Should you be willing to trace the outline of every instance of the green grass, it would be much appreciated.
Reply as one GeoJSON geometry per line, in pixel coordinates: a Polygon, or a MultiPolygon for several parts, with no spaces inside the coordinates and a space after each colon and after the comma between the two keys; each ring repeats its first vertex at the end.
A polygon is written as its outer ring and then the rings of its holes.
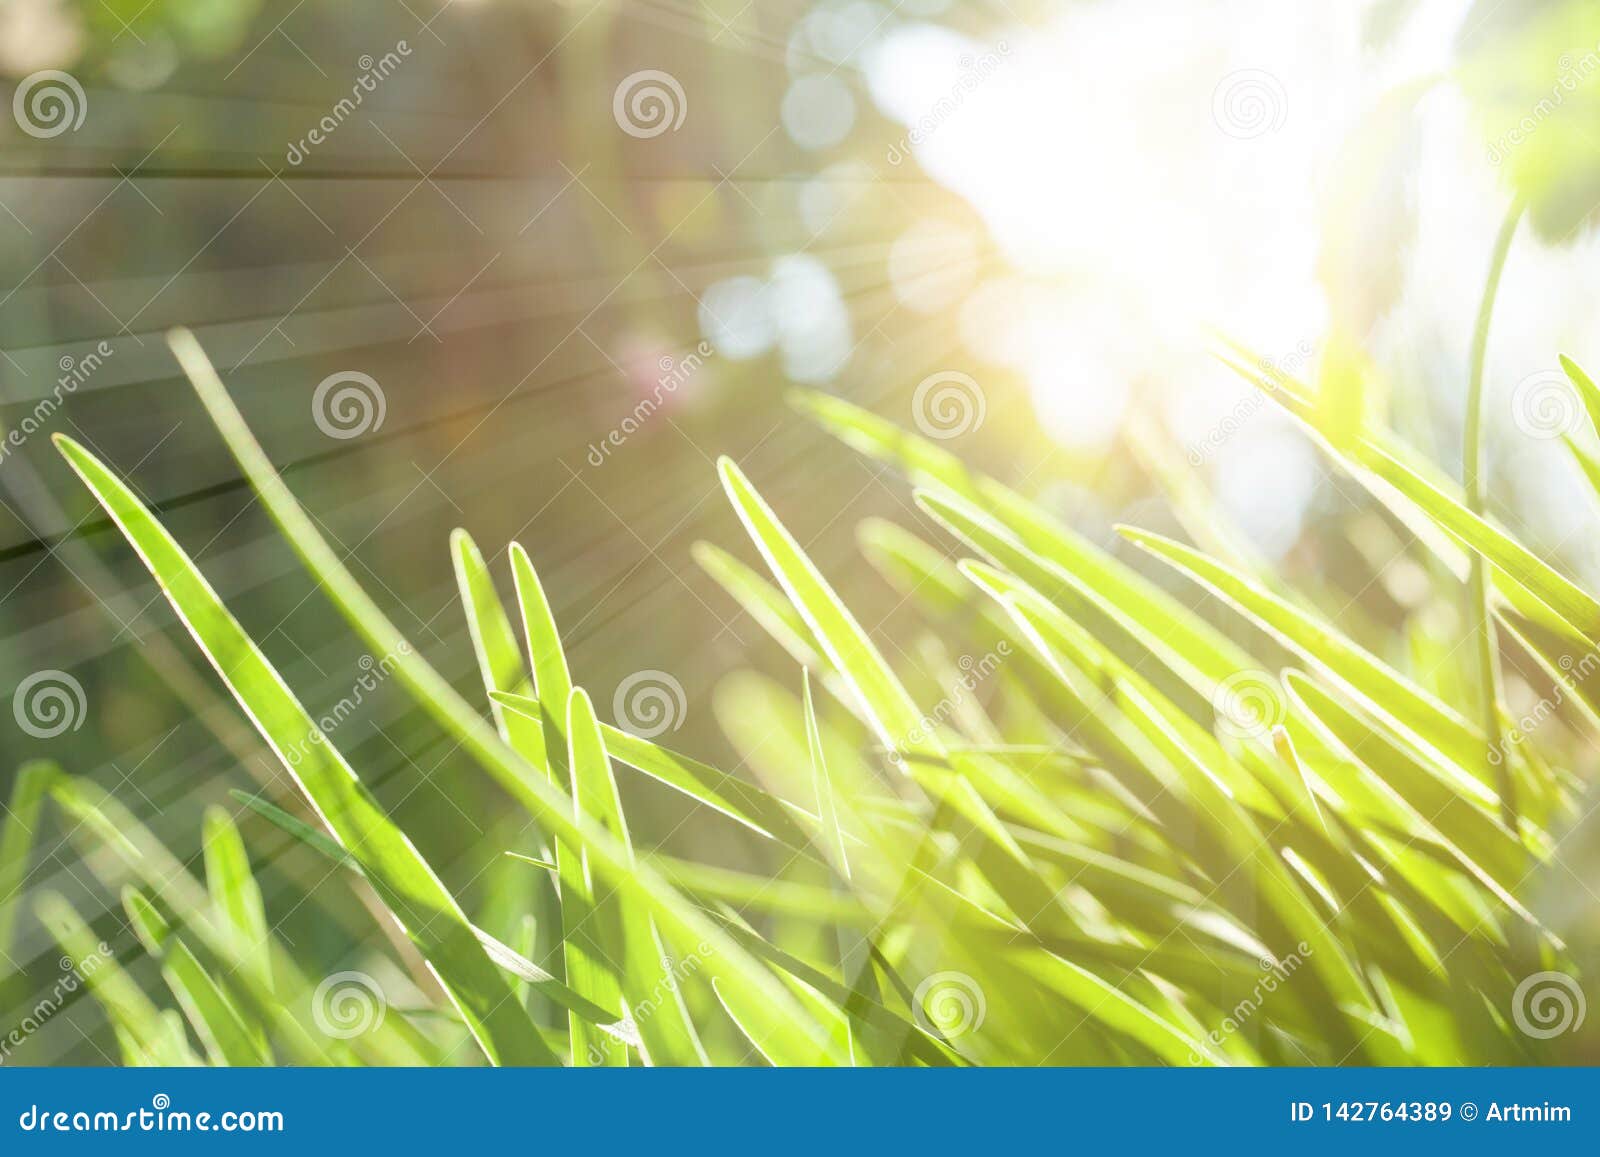
{"type": "MultiPolygon", "coordinates": [[[[1480,702],[1455,703],[1397,638],[1375,649],[1261,567],[1127,527],[1122,535],[1172,582],[1156,582],[943,450],[833,397],[802,395],[796,408],[857,450],[905,472],[942,541],[881,521],[861,527],[862,554],[923,621],[914,645],[944,686],[906,681],[737,463],[718,464],[723,488],[765,573],[722,546],[700,544],[695,560],[796,661],[792,669],[739,673],[718,688],[714,708],[751,778],[707,765],[597,719],[591,696],[574,682],[531,549],[509,549],[517,606],[508,612],[479,548],[461,531],[449,545],[484,688],[476,705],[443,678],[361,588],[275,473],[192,337],[177,333],[173,347],[239,466],[320,589],[436,728],[500,790],[534,835],[501,865],[554,906],[528,913],[516,947],[492,937],[379,802],[171,535],[115,470],[68,437],[56,439],[68,462],[138,555],[229,692],[285,768],[292,797],[241,796],[245,828],[213,809],[198,836],[204,882],[105,791],[44,764],[20,775],[0,849],[0,885],[9,896],[26,875],[34,829],[46,805],[68,815],[93,873],[121,902],[162,986],[142,988],[126,959],[97,970],[89,984],[128,1063],[830,1064],[1488,1064],[1560,1058],[1560,1046],[1519,1030],[1518,984],[1540,971],[1580,976],[1575,952],[1531,900],[1581,811],[1582,779],[1541,752],[1545,734],[1510,743],[1485,734],[1480,702]],[[322,858],[333,885],[369,892],[395,946],[423,961],[437,988],[402,1008],[390,1000],[357,1034],[329,1028],[323,981],[277,935],[252,874],[249,832],[284,833],[322,858]],[[638,774],[670,788],[768,847],[767,875],[684,861],[634,844],[625,812],[638,774]],[[532,960],[541,921],[553,913],[558,949],[532,960]]],[[[1411,550],[1481,567],[1487,609],[1556,681],[1600,641],[1600,601],[1484,517],[1430,466],[1380,429],[1322,435],[1308,388],[1244,372],[1322,442],[1330,458],[1416,534],[1411,550]]],[[[36,913],[75,960],[94,950],[92,933],[64,899],[39,896],[36,913]]],[[[1552,735],[1595,737],[1595,693],[1571,682],[1552,735]]],[[[9,948],[20,909],[0,907],[0,949],[9,948]]],[[[1600,394],[1568,363],[1586,406],[1600,394]]],[[[1520,735],[1509,716],[1490,731],[1520,735]]]]}

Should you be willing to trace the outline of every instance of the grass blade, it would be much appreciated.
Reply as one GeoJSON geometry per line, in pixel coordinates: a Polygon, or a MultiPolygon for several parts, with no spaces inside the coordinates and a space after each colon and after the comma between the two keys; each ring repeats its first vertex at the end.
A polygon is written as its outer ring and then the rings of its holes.
{"type": "MultiPolygon", "coordinates": [[[[610,974],[604,979],[624,995],[627,1017],[638,1036],[644,1057],[652,1064],[706,1064],[706,1057],[690,1021],[679,990],[679,970],[671,961],[647,910],[636,898],[618,890],[596,902],[595,883],[585,860],[580,866],[586,890],[585,899],[592,912],[587,929],[610,974]],[[609,961],[621,962],[614,970],[609,961]]],[[[566,728],[575,800],[581,809],[601,823],[632,856],[632,844],[600,728],[587,694],[578,689],[571,691],[566,728]]],[[[576,975],[568,972],[576,987],[576,975]]]]}
{"type": "MultiPolygon", "coordinates": [[[[600,726],[607,751],[612,757],[758,833],[795,850],[803,850],[808,842],[795,817],[812,820],[806,813],[723,771],[603,722],[600,726]]],[[[535,698],[496,692],[493,697],[502,705],[534,721],[542,718],[540,702],[535,698]]]]}
{"type": "MultiPolygon", "coordinates": [[[[526,986],[556,1005],[580,1016],[614,1036],[625,1038],[629,1035],[618,1028],[622,1018],[616,1007],[607,1009],[585,998],[530,960],[525,953],[513,949],[482,929],[474,927],[474,932],[492,960],[526,986]]],[[[362,874],[362,866],[335,841],[265,799],[237,791],[235,797],[266,820],[337,865],[362,874]]],[[[527,857],[515,856],[541,868],[553,869],[554,865],[527,857]]]]}
{"type": "Polygon", "coordinates": [[[148,998],[68,900],[51,891],[38,896],[35,905],[36,912],[80,977],[108,1014],[129,1064],[186,1067],[198,1064],[179,1026],[176,1033],[167,1017],[148,998]]]}
{"type": "Polygon", "coordinates": [[[230,927],[238,935],[239,955],[252,961],[262,985],[270,990],[273,984],[269,951],[270,934],[261,893],[253,874],[243,842],[231,816],[223,808],[211,807],[205,812],[203,842],[207,885],[224,927],[230,927]]]}
{"type": "Polygon", "coordinates": [[[526,693],[532,688],[517,640],[481,552],[466,531],[458,529],[451,534],[451,553],[458,588],[486,693],[490,696],[492,713],[502,738],[537,764],[542,764],[544,749],[542,735],[523,718],[507,718],[500,704],[493,697],[495,692],[526,693]]]}
{"type": "MultiPolygon", "coordinates": [[[[563,957],[568,983],[585,998],[608,1006],[623,1007],[620,963],[627,959],[627,945],[616,893],[602,896],[601,886],[590,871],[583,850],[558,841],[557,856],[563,926],[563,957]]],[[[570,690],[567,720],[554,734],[567,754],[559,761],[564,770],[570,768],[575,807],[598,821],[624,848],[628,847],[625,828],[620,829],[620,809],[613,809],[603,797],[610,794],[609,776],[603,744],[586,694],[570,690]]],[[[626,1052],[609,1048],[604,1037],[574,1014],[569,1019],[573,1064],[586,1066],[627,1065],[626,1052]]],[[[541,682],[541,690],[552,689],[556,681],[541,682]]],[[[546,708],[546,728],[552,727],[546,708]]],[[[547,744],[553,735],[547,728],[547,744]]]]}
{"type": "MultiPolygon", "coordinates": [[[[1486,740],[1469,722],[1347,638],[1334,627],[1228,570],[1196,551],[1157,535],[1122,527],[1120,533],[1210,591],[1331,676],[1392,725],[1428,746],[1463,780],[1475,769],[1481,772],[1486,740]]],[[[1490,777],[1484,773],[1472,776],[1490,790],[1490,777]]]]}
{"type": "Polygon", "coordinates": [[[295,500],[252,435],[198,343],[184,330],[171,337],[173,348],[212,419],[271,517],[327,595],[369,646],[397,657],[394,672],[403,686],[492,778],[555,836],[586,846],[592,866],[616,886],[634,891],[647,901],[668,940],[710,944],[705,971],[722,982],[722,996],[748,1009],[747,1018],[759,1027],[770,1047],[787,1055],[842,1060],[827,1036],[806,1022],[785,987],[647,865],[630,865],[623,850],[598,826],[575,812],[570,797],[550,784],[545,773],[506,745],[436,670],[420,657],[357,582],[295,500]]]}
{"type": "Polygon", "coordinates": [[[51,784],[63,774],[56,764],[46,761],[29,761],[18,770],[3,825],[0,829],[0,963],[5,970],[0,976],[0,997],[4,996],[17,973],[12,972],[10,963],[15,957],[15,929],[21,909],[22,888],[28,876],[30,856],[42,817],[42,804],[51,784]]]}
{"type": "Polygon", "coordinates": [[[485,955],[458,904],[417,851],[372,798],[332,744],[306,739],[321,736],[319,728],[181,548],[122,481],[72,439],[56,436],[61,452],[141,557],[191,635],[341,845],[355,857],[393,915],[434,970],[488,1058],[495,1063],[555,1063],[503,977],[485,955]]]}
{"type": "Polygon", "coordinates": [[[725,491],[759,551],[835,669],[858,698],[881,742],[890,750],[940,761],[945,753],[923,725],[923,717],[883,657],[816,568],[733,461],[724,457],[718,464],[725,491]]]}
{"type": "Polygon", "coordinates": [[[272,1064],[272,1058],[256,1034],[247,1027],[230,1001],[194,954],[147,897],[132,887],[124,890],[123,901],[129,920],[148,953],[162,964],[162,974],[214,1065],[255,1066],[272,1064]]]}

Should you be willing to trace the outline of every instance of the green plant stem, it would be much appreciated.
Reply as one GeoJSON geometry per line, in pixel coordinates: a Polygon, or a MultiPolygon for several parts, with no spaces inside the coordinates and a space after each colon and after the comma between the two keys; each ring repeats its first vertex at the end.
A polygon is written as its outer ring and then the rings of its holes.
{"type": "MultiPolygon", "coordinates": [[[[1466,506],[1476,515],[1484,514],[1483,447],[1483,384],[1485,359],[1491,319],[1506,259],[1525,207],[1520,197],[1510,205],[1497,236],[1474,330],[1464,428],[1463,473],[1466,506]]],[[[1513,779],[1508,758],[1502,757],[1497,764],[1489,757],[1501,742],[1497,641],[1490,609],[1486,563],[1482,555],[1474,552],[1470,556],[1469,591],[1477,650],[1483,727],[1486,738],[1485,758],[1497,775],[1502,818],[1512,832],[1518,829],[1513,779]]]]}

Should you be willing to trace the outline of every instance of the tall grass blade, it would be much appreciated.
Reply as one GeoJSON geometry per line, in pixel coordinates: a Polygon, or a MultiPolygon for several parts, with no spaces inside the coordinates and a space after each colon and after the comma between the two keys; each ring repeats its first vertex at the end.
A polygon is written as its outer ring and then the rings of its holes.
{"type": "Polygon", "coordinates": [[[181,1031],[149,999],[74,907],[56,892],[45,892],[36,897],[35,910],[42,923],[47,927],[74,970],[106,1012],[116,1031],[128,1065],[189,1067],[199,1064],[181,1031]]]}
{"type": "Polygon", "coordinates": [[[713,947],[705,970],[723,981],[722,995],[749,1008],[774,1050],[815,1058],[832,1054],[828,1038],[808,1025],[784,987],[646,865],[630,866],[623,850],[599,827],[574,811],[570,797],[550,784],[543,768],[536,768],[502,741],[431,666],[421,658],[355,580],[294,499],[255,440],[196,340],[184,330],[171,335],[173,348],[212,419],[271,517],[326,593],[367,644],[394,656],[397,679],[470,756],[555,836],[587,847],[593,867],[616,886],[636,891],[647,900],[669,940],[693,943],[705,940],[713,947]]]}
{"type": "Polygon", "coordinates": [[[555,1063],[502,976],[486,957],[458,904],[415,848],[380,808],[336,749],[322,737],[319,728],[181,548],[122,481],[72,439],[56,436],[64,456],[134,548],[205,655],[340,844],[363,865],[365,873],[402,928],[434,970],[488,1058],[495,1063],[555,1063]]]}
{"type": "MultiPolygon", "coordinates": [[[[616,889],[607,896],[594,893],[594,882],[585,862],[580,865],[592,913],[587,930],[611,970],[605,979],[622,993],[630,1026],[636,1030],[644,1057],[652,1064],[704,1064],[708,1062],[687,1013],[680,988],[681,970],[667,952],[647,908],[635,897],[616,889]]],[[[601,732],[588,696],[580,688],[571,691],[566,728],[575,802],[611,833],[632,857],[632,843],[601,732]]],[[[699,954],[709,949],[704,943],[694,946],[693,967],[699,966],[699,954]]]]}
{"type": "Polygon", "coordinates": [[[274,1060],[257,1033],[252,1032],[221,988],[153,904],[134,887],[125,888],[122,901],[129,920],[147,953],[161,962],[163,976],[203,1046],[213,1065],[238,1066],[270,1065],[274,1060]]]}
{"type": "Polygon", "coordinates": [[[15,963],[16,951],[15,932],[22,909],[23,887],[28,876],[32,850],[37,842],[43,803],[50,786],[63,773],[55,763],[46,761],[29,761],[18,770],[0,830],[0,999],[7,996],[14,980],[20,976],[20,966],[15,963]]]}
{"type": "Polygon", "coordinates": [[[204,818],[203,845],[207,886],[222,923],[238,934],[239,956],[252,961],[263,987],[272,988],[269,926],[260,889],[255,879],[243,841],[229,813],[220,807],[207,808],[204,818]]]}

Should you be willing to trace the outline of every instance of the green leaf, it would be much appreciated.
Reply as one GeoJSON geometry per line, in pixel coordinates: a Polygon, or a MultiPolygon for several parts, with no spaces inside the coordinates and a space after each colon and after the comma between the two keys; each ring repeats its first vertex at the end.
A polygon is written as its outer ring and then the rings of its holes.
{"type": "Polygon", "coordinates": [[[273,1059],[255,1034],[244,1023],[235,1007],[192,952],[151,902],[135,888],[124,888],[123,903],[133,928],[149,954],[162,962],[162,974],[214,1065],[241,1066],[271,1065],[273,1059]]]}
{"type": "Polygon", "coordinates": [[[555,1063],[504,978],[483,952],[458,904],[410,842],[379,807],[350,768],[169,533],[150,514],[130,488],[76,442],[59,434],[55,439],[64,456],[135,549],[206,656],[342,847],[358,860],[389,910],[433,968],[491,1063],[555,1063]]]}
{"type": "Polygon", "coordinates": [[[545,749],[541,730],[520,717],[507,718],[500,703],[494,699],[495,692],[526,693],[531,687],[522,654],[481,552],[466,530],[458,529],[451,534],[452,558],[458,587],[485,691],[490,695],[492,713],[502,738],[536,765],[543,765],[545,749]]]}
{"type": "Polygon", "coordinates": [[[1161,666],[1147,673],[1168,696],[1191,707],[1197,704],[1203,709],[1217,685],[1239,671],[1258,666],[1248,653],[1234,646],[1213,645],[1204,634],[1185,631],[1187,615],[1167,614],[1161,606],[1142,605],[1131,585],[1118,583],[1102,593],[1084,584],[1067,571],[1035,555],[1005,529],[974,506],[954,496],[918,490],[917,501],[924,510],[999,565],[1011,571],[1091,632],[1123,660],[1136,665],[1149,655],[1161,666]],[[1164,675],[1168,670],[1178,677],[1182,686],[1164,675]]]}
{"type": "Polygon", "coordinates": [[[777,588],[731,554],[709,543],[696,542],[691,551],[697,564],[716,582],[803,667],[820,670],[825,668],[810,629],[801,615],[777,588]]]}
{"type": "Polygon", "coordinates": [[[0,829],[0,965],[5,969],[0,974],[0,996],[5,996],[13,978],[22,974],[12,971],[16,948],[14,938],[24,884],[28,876],[31,851],[37,840],[43,801],[52,783],[62,775],[60,768],[51,761],[30,761],[22,766],[17,773],[4,822],[0,829]]]}
{"type": "Polygon", "coordinates": [[[965,1067],[970,1063],[945,1043],[879,1001],[863,996],[860,988],[852,990],[827,973],[784,951],[749,928],[729,920],[726,925],[730,933],[751,951],[808,987],[814,994],[831,1003],[842,1017],[845,1009],[876,1032],[893,1041],[912,1059],[933,1067],[965,1067]]]}
{"type": "Polygon", "coordinates": [[[230,792],[232,797],[288,834],[336,864],[362,873],[361,864],[332,838],[262,797],[240,790],[230,792]]]}
{"type": "MultiPolygon", "coordinates": [[[[540,696],[541,735],[546,764],[552,780],[570,790],[578,811],[593,816],[626,848],[625,834],[608,825],[582,798],[576,765],[570,761],[567,725],[568,702],[574,691],[554,615],[540,581],[524,548],[513,542],[509,551],[527,648],[531,658],[535,693],[540,696]]],[[[605,1007],[621,1007],[620,961],[624,956],[619,919],[614,909],[596,904],[596,883],[591,877],[583,849],[558,838],[555,851],[560,891],[563,969],[568,982],[583,998],[605,1007]]],[[[570,1053],[574,1065],[627,1065],[626,1051],[609,1047],[608,1038],[594,1025],[569,1010],[570,1053]]]]}
{"type": "MultiPolygon", "coordinates": [[[[619,1029],[622,1018],[615,1005],[610,1010],[587,999],[527,958],[527,954],[515,950],[479,927],[473,930],[491,959],[525,986],[558,1006],[576,1014],[616,1038],[631,1041],[631,1034],[619,1029]]],[[[362,874],[361,865],[333,840],[262,798],[236,791],[234,796],[262,817],[337,865],[362,874]]],[[[505,854],[553,871],[553,864],[512,853],[505,854]]]]}
{"type": "MultiPolygon", "coordinates": [[[[622,1006],[621,962],[628,956],[622,919],[614,897],[601,897],[581,850],[557,844],[563,926],[563,956],[568,983],[585,998],[607,1006],[622,1006]]],[[[558,764],[571,770],[575,807],[599,821],[624,848],[628,847],[625,828],[619,831],[621,811],[600,800],[603,783],[606,795],[611,793],[604,749],[586,694],[571,690],[567,721],[552,735],[547,713],[547,743],[555,737],[568,752],[558,764]]],[[[626,1052],[607,1048],[604,1037],[575,1015],[568,1017],[574,1065],[627,1065],[626,1052]]],[[[541,690],[555,685],[542,680],[541,690]]]]}
{"type": "MultiPolygon", "coordinates": [[[[814,823],[814,818],[728,773],[606,723],[600,724],[608,753],[615,759],[738,822],[758,834],[798,851],[806,847],[806,838],[795,818],[814,823]]],[[[493,696],[500,704],[530,719],[540,719],[541,706],[536,698],[497,693],[493,696]]]]}
{"type": "Polygon", "coordinates": [[[755,873],[717,867],[676,858],[658,852],[647,855],[649,860],[684,892],[712,901],[724,903],[740,910],[749,910],[811,923],[836,924],[869,927],[876,921],[871,913],[848,894],[840,894],[825,888],[755,873]]]}
{"type": "Polygon", "coordinates": [[[1124,527],[1119,529],[1123,535],[1206,588],[1339,682],[1345,689],[1374,710],[1384,720],[1432,750],[1463,789],[1487,800],[1495,799],[1484,763],[1487,740],[1464,718],[1352,642],[1336,628],[1232,572],[1194,550],[1160,536],[1124,527]]]}
{"type": "MultiPolygon", "coordinates": [[[[680,965],[672,962],[646,907],[634,897],[618,891],[607,897],[592,892],[593,881],[584,862],[582,878],[589,890],[584,896],[590,911],[584,930],[605,967],[605,974],[593,973],[601,983],[622,993],[630,1026],[637,1031],[644,1057],[652,1064],[706,1064],[706,1057],[689,1019],[679,987],[680,965]]],[[[566,728],[575,799],[580,808],[600,822],[632,856],[632,844],[600,728],[587,695],[580,689],[571,691],[566,728]]],[[[569,978],[579,989],[578,974],[569,970],[569,978]]]]}
{"type": "Polygon", "coordinates": [[[1600,14],[1588,0],[1559,0],[1509,5],[1490,0],[1477,0],[1459,20],[1456,38],[1459,59],[1453,75],[1486,142],[1487,160],[1515,196],[1528,202],[1532,221],[1542,239],[1552,246],[1567,244],[1600,211],[1600,161],[1594,148],[1593,127],[1600,122],[1600,95],[1592,91],[1592,55],[1600,39],[1600,14]]]}
{"type": "Polygon", "coordinates": [[[842,879],[848,883],[851,876],[846,844],[840,824],[833,780],[829,774],[811,693],[809,675],[803,680],[803,699],[808,747],[812,769],[815,794],[821,819],[822,842],[829,858],[842,879]]]}
{"type": "MultiPolygon", "coordinates": [[[[1308,943],[1315,952],[1312,966],[1338,1004],[1361,1008],[1371,1002],[1366,986],[1336,936],[1286,868],[1259,825],[1228,788],[1224,771],[1204,758],[1217,752],[1204,746],[1204,735],[1086,633],[1040,614],[1038,608],[996,591],[1046,654],[1060,653],[1077,669],[1092,673],[1116,708],[1175,769],[1200,815],[1207,816],[1211,833],[1224,844],[1233,863],[1224,879],[1245,871],[1266,903],[1281,919],[1288,940],[1308,943]]],[[[976,579],[987,577],[973,566],[976,579]]]]}
{"type": "Polygon", "coordinates": [[[1214,1061],[1215,1054],[1207,1043],[1188,1034],[1092,972],[1072,962],[1049,953],[1032,953],[1019,958],[1023,968],[1049,984],[1052,991],[1107,1027],[1130,1037],[1167,1064],[1190,1066],[1214,1061]]]}
{"type": "Polygon", "coordinates": [[[988,477],[971,471],[950,453],[847,402],[819,393],[799,392],[791,396],[794,405],[851,446],[876,459],[898,463],[918,485],[932,486],[963,498],[986,517],[1004,527],[1026,549],[1066,575],[1081,590],[1095,592],[1130,623],[1161,624],[1170,646],[1198,662],[1218,658],[1234,667],[1250,664],[1246,655],[1222,633],[1144,577],[1100,549],[1019,494],[988,477]]]}
{"type": "Polygon", "coordinates": [[[553,862],[548,860],[509,851],[504,854],[510,858],[529,865],[552,872],[558,871],[558,866],[553,862]]]}
{"type": "Polygon", "coordinates": [[[1564,355],[1559,355],[1560,365],[1574,386],[1589,418],[1591,427],[1600,434],[1600,386],[1571,359],[1564,355]]]}
{"type": "Polygon", "coordinates": [[[1434,837],[1468,871],[1483,878],[1514,912],[1521,907],[1508,893],[1524,883],[1530,866],[1527,853],[1515,835],[1500,823],[1491,800],[1462,793],[1458,780],[1416,748],[1372,725],[1317,684],[1296,671],[1285,676],[1290,690],[1336,745],[1369,770],[1402,803],[1406,813],[1405,834],[1412,838],[1434,837]]]}
{"type": "Polygon", "coordinates": [[[728,496],[759,551],[836,670],[858,698],[881,742],[888,750],[940,760],[944,751],[923,725],[923,717],[878,650],[832,590],[825,579],[732,460],[725,457],[719,461],[719,471],[728,496]]]}
{"type": "Polygon", "coordinates": [[[1497,569],[1500,579],[1516,584],[1531,594],[1589,641],[1600,640],[1600,602],[1515,540],[1449,496],[1393,457],[1380,453],[1368,453],[1361,463],[1426,514],[1463,546],[1478,553],[1497,569]]]}
{"type": "Polygon", "coordinates": [[[394,669],[399,682],[451,737],[552,835],[586,847],[592,867],[614,885],[644,897],[668,940],[710,945],[705,971],[723,981],[722,995],[749,1010],[749,1019],[760,1026],[768,1047],[784,1055],[814,1059],[837,1055],[828,1036],[806,1022],[785,987],[646,865],[630,865],[624,850],[593,822],[575,812],[570,797],[549,783],[546,772],[509,748],[438,672],[420,657],[356,581],[279,478],[192,335],[177,330],[170,341],[193,385],[264,507],[325,592],[368,646],[396,657],[394,669]]]}
{"type": "Polygon", "coordinates": [[[253,874],[243,842],[231,816],[223,808],[211,807],[205,812],[203,841],[207,884],[214,904],[224,924],[238,934],[239,956],[251,960],[264,987],[271,989],[270,933],[261,893],[253,874]]]}
{"type": "Polygon", "coordinates": [[[559,784],[567,781],[566,705],[572,690],[572,682],[552,609],[526,551],[518,543],[512,543],[509,550],[527,647],[532,661],[535,694],[543,705],[542,731],[544,748],[551,776],[559,784]]]}
{"type": "MultiPolygon", "coordinates": [[[[278,1051],[300,1065],[324,1065],[350,1056],[342,1042],[316,1040],[290,1010],[310,1005],[311,988],[295,964],[270,935],[265,947],[270,959],[275,988],[268,990],[249,956],[243,955],[238,937],[216,920],[210,897],[177,858],[114,797],[88,780],[62,775],[53,780],[49,788],[55,803],[69,817],[73,834],[95,840],[114,855],[88,859],[93,870],[110,889],[119,890],[128,883],[128,873],[170,912],[183,914],[183,931],[194,936],[189,944],[218,982],[226,986],[247,1020],[270,1031],[278,1051]],[[126,873],[111,870],[116,863],[126,869],[126,873]]],[[[360,1038],[361,1054],[376,1063],[399,1063],[405,1058],[389,1053],[386,1033],[360,1038]]]]}
{"type": "Polygon", "coordinates": [[[920,712],[883,657],[812,562],[732,460],[725,457],[718,463],[724,487],[739,517],[776,578],[807,623],[828,659],[855,697],[883,745],[895,756],[902,768],[932,794],[940,805],[968,820],[996,854],[983,856],[983,871],[1019,912],[1031,915],[1054,905],[1055,898],[1031,870],[1025,855],[969,781],[948,771],[948,754],[936,734],[937,726],[920,712]]]}
{"type": "Polygon", "coordinates": [[[121,966],[107,943],[100,939],[72,905],[56,893],[46,892],[37,896],[34,908],[71,965],[68,981],[75,989],[79,983],[85,984],[105,1010],[117,1031],[128,1064],[187,1067],[199,1063],[187,1044],[180,1027],[175,1035],[165,1017],[121,966]]]}
{"type": "Polygon", "coordinates": [[[1360,434],[1337,446],[1329,445],[1286,378],[1269,381],[1239,362],[1225,359],[1232,368],[1299,420],[1335,459],[1343,463],[1352,475],[1405,524],[1421,535],[1415,516],[1419,512],[1428,526],[1442,529],[1451,541],[1480,555],[1495,568],[1497,581],[1519,589],[1535,600],[1581,641],[1600,641],[1600,602],[1512,538],[1447,494],[1440,483],[1431,480],[1401,447],[1360,434]]]}

